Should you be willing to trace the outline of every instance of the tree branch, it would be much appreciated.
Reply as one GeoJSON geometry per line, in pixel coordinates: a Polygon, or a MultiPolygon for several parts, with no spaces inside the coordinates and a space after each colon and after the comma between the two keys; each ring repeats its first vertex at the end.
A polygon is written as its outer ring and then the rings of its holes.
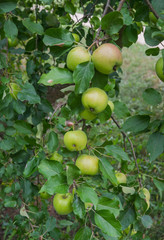
{"type": "Polygon", "coordinates": [[[150,9],[157,18],[159,18],[159,16],[152,6],[149,0],[145,0],[150,9]]]}
{"type": "Polygon", "coordinates": [[[121,0],[118,6],[117,11],[120,11],[125,1],[126,0],[121,0]]]}
{"type": "MultiPolygon", "coordinates": [[[[135,153],[133,144],[131,140],[124,131],[121,131],[121,133],[123,136],[123,138],[127,138],[128,142],[129,141],[132,151],[133,156],[135,163],[138,173],[139,175],[140,173],[140,172],[137,161],[137,158],[135,153]]],[[[111,117],[113,121],[120,130],[121,128],[121,127],[117,121],[112,115],[111,117]]],[[[141,179],[138,175],[138,179],[140,187],[142,187],[143,186],[141,180],[141,179]]]]}

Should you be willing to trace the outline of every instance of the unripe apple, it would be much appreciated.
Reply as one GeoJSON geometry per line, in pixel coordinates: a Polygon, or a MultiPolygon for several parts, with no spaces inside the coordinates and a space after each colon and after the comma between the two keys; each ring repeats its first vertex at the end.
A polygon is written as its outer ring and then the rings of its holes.
{"type": "Polygon", "coordinates": [[[50,160],[54,160],[59,162],[62,163],[63,161],[63,157],[64,156],[60,155],[56,150],[52,155],[50,159],[50,160]]]}
{"type": "Polygon", "coordinates": [[[122,56],[121,52],[118,47],[113,44],[109,43],[104,43],[106,44],[103,44],[94,51],[92,56],[92,60],[96,69],[100,72],[104,74],[109,74],[117,70],[118,67],[122,65],[122,56]]]}
{"type": "Polygon", "coordinates": [[[41,198],[44,199],[48,199],[52,196],[46,192],[41,192],[40,195],[41,198]]]}
{"type": "Polygon", "coordinates": [[[127,181],[126,175],[123,173],[118,172],[116,171],[115,175],[117,179],[118,184],[126,183],[127,181]]]}
{"type": "Polygon", "coordinates": [[[160,80],[162,80],[164,83],[164,79],[163,66],[163,59],[161,56],[161,59],[160,57],[156,63],[156,66],[155,67],[156,73],[160,80]]]}
{"type": "Polygon", "coordinates": [[[48,26],[56,28],[59,27],[60,23],[55,15],[54,15],[50,13],[46,16],[46,22],[48,26]]]}
{"type": "Polygon", "coordinates": [[[90,120],[90,121],[96,118],[97,116],[97,115],[93,113],[86,109],[84,109],[81,113],[80,111],[80,116],[81,118],[86,120],[90,120]]]}
{"type": "Polygon", "coordinates": [[[15,99],[17,99],[17,95],[21,90],[20,86],[16,83],[10,83],[9,86],[9,92],[11,96],[15,99]]]}
{"type": "Polygon", "coordinates": [[[86,147],[87,141],[87,137],[85,133],[86,132],[84,132],[80,130],[74,130],[76,131],[71,131],[67,132],[64,136],[64,143],[67,149],[71,151],[78,151],[82,150],[86,147]]]}
{"type": "Polygon", "coordinates": [[[61,194],[57,193],[54,197],[53,201],[53,205],[56,211],[59,215],[66,215],[72,212],[73,208],[72,207],[73,197],[71,193],[63,194],[61,194]]]}
{"type": "Polygon", "coordinates": [[[114,105],[112,101],[108,100],[108,104],[111,110],[112,113],[114,110],[114,105]]]}
{"type": "Polygon", "coordinates": [[[96,175],[98,173],[99,169],[99,159],[95,156],[88,155],[84,154],[83,154],[79,156],[76,161],[76,165],[80,170],[83,175],[96,175]]]}
{"type": "Polygon", "coordinates": [[[93,205],[93,204],[88,202],[86,203],[85,204],[85,209],[90,210],[92,209],[93,205]]]}
{"type": "Polygon", "coordinates": [[[15,36],[13,39],[9,38],[8,39],[8,46],[11,47],[16,47],[18,44],[18,40],[15,36]]]}
{"type": "Polygon", "coordinates": [[[72,35],[77,43],[78,42],[80,41],[80,38],[78,34],[74,33],[72,33],[72,35]]]}
{"type": "Polygon", "coordinates": [[[95,114],[102,112],[106,107],[108,103],[108,98],[107,94],[103,90],[99,88],[93,87],[94,88],[90,88],[85,91],[82,96],[82,103],[84,107],[85,108],[89,111],[95,114]]]}
{"type": "Polygon", "coordinates": [[[81,63],[90,61],[91,60],[91,56],[88,50],[83,47],[76,47],[74,48],[68,53],[66,63],[67,61],[67,66],[70,70],[74,71],[77,65],[81,63]]]}
{"type": "Polygon", "coordinates": [[[158,20],[154,14],[153,12],[149,12],[149,16],[150,22],[154,23],[155,25],[157,21],[158,20]]]}

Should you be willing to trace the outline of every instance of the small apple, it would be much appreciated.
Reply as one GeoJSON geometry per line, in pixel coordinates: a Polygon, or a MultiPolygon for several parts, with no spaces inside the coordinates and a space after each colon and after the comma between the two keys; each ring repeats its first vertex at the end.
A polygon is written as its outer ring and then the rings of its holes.
{"type": "Polygon", "coordinates": [[[81,63],[90,61],[91,60],[91,56],[88,50],[83,47],[76,47],[74,48],[68,53],[66,63],[67,61],[67,66],[70,70],[74,71],[77,65],[81,63]]]}
{"type": "Polygon", "coordinates": [[[78,34],[74,33],[72,33],[72,35],[77,43],[78,42],[80,41],[80,38],[78,34]]]}
{"type": "Polygon", "coordinates": [[[41,192],[40,195],[41,198],[44,199],[48,199],[52,196],[46,192],[41,192]]]}
{"type": "Polygon", "coordinates": [[[108,98],[107,94],[103,90],[99,88],[93,87],[94,88],[90,88],[85,91],[82,96],[82,103],[84,107],[85,108],[89,111],[95,114],[102,112],[106,107],[108,103],[108,98]]]}
{"type": "Polygon", "coordinates": [[[112,113],[114,110],[114,105],[112,101],[108,100],[108,104],[111,110],[112,113]]]}
{"type": "Polygon", "coordinates": [[[79,156],[76,161],[76,165],[80,170],[83,175],[96,175],[98,173],[99,169],[99,159],[95,156],[88,155],[84,154],[83,154],[79,156]]]}
{"type": "Polygon", "coordinates": [[[160,80],[164,82],[164,75],[163,70],[163,66],[164,62],[163,64],[163,59],[161,56],[161,59],[160,57],[156,63],[156,66],[155,67],[156,73],[160,80]]]}
{"type": "Polygon", "coordinates": [[[18,44],[18,40],[15,36],[14,38],[10,39],[12,38],[8,38],[8,46],[11,47],[16,47],[18,44]]]}
{"type": "Polygon", "coordinates": [[[157,21],[158,20],[156,16],[155,16],[153,12],[149,12],[149,16],[150,22],[154,23],[155,25],[157,21]]]}
{"type": "Polygon", "coordinates": [[[63,157],[64,156],[60,155],[56,150],[52,155],[50,159],[50,160],[54,160],[59,162],[62,163],[63,161],[63,157]]]}
{"type": "Polygon", "coordinates": [[[84,203],[85,205],[85,209],[87,210],[91,210],[93,206],[93,204],[88,202],[84,203]]]}
{"type": "Polygon", "coordinates": [[[9,86],[9,92],[11,96],[15,99],[17,99],[17,95],[21,90],[20,86],[18,84],[14,83],[10,83],[9,86]]]}
{"type": "Polygon", "coordinates": [[[61,194],[57,193],[54,197],[53,201],[53,205],[56,211],[59,215],[66,215],[72,212],[73,208],[72,207],[73,197],[71,193],[63,194],[61,194]]]}
{"type": "Polygon", "coordinates": [[[94,51],[92,56],[92,60],[96,69],[100,72],[104,74],[109,74],[117,70],[118,67],[122,65],[122,56],[121,52],[118,47],[113,44],[109,43],[104,43],[106,44],[103,44],[94,51]]]}
{"type": "Polygon", "coordinates": [[[71,151],[78,151],[82,150],[86,147],[87,141],[87,137],[85,133],[86,132],[84,132],[80,130],[76,130],[74,131],[70,131],[66,133],[65,132],[64,139],[64,143],[67,149],[71,151]]]}
{"type": "Polygon", "coordinates": [[[83,119],[92,121],[93,120],[97,117],[97,115],[91,112],[86,109],[85,109],[81,112],[80,113],[80,117],[83,119]]]}
{"type": "MultiPolygon", "coordinates": [[[[128,228],[127,228],[123,231],[128,235],[131,228],[131,225],[129,225],[128,228]]],[[[132,229],[131,234],[132,237],[134,235],[138,232],[134,229],[132,229]]]]}
{"type": "Polygon", "coordinates": [[[116,171],[115,175],[117,179],[118,184],[126,183],[127,181],[126,175],[123,173],[118,172],[116,171]]]}

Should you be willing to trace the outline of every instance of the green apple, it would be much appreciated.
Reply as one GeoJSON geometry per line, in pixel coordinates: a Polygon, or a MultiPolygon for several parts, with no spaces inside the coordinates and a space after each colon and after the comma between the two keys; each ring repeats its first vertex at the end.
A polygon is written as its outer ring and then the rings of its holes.
{"type": "Polygon", "coordinates": [[[46,22],[48,26],[56,28],[59,27],[60,23],[55,15],[54,15],[50,13],[46,16],[46,22]]]}
{"type": "Polygon", "coordinates": [[[73,130],[75,131],[70,131],[65,134],[64,137],[64,143],[67,149],[71,151],[79,151],[83,150],[86,146],[87,142],[87,137],[85,133],[86,132],[84,132],[80,130],[73,130]]]}
{"type": "Polygon", "coordinates": [[[40,195],[41,198],[44,199],[48,199],[52,196],[46,192],[41,192],[40,195]]]}
{"type": "Polygon", "coordinates": [[[18,84],[14,83],[10,83],[9,86],[9,92],[11,96],[15,99],[17,99],[17,95],[21,90],[20,86],[18,84]]]}
{"type": "MultiPolygon", "coordinates": [[[[124,231],[128,236],[131,226],[131,225],[129,225],[128,228],[127,227],[124,231]]],[[[138,232],[134,229],[132,229],[131,234],[132,237],[134,235],[138,232]]]]}
{"type": "Polygon", "coordinates": [[[103,90],[99,88],[93,87],[94,88],[90,88],[85,91],[82,96],[82,103],[84,107],[85,108],[89,111],[93,113],[93,114],[97,114],[103,111],[106,107],[108,103],[108,98],[107,94],[103,90]]]}
{"type": "Polygon", "coordinates": [[[118,172],[116,171],[115,175],[117,179],[118,184],[126,183],[127,181],[126,175],[123,173],[118,172]]]}
{"type": "Polygon", "coordinates": [[[53,203],[54,208],[59,215],[66,215],[72,212],[73,208],[72,207],[73,197],[71,193],[64,194],[60,194],[58,193],[54,196],[53,203]]]}
{"type": "Polygon", "coordinates": [[[117,70],[118,67],[122,65],[122,56],[121,52],[118,47],[113,44],[109,43],[104,43],[94,51],[92,56],[92,60],[96,69],[100,72],[104,74],[109,74],[117,70]]]}
{"type": "Polygon", "coordinates": [[[67,66],[70,70],[74,71],[77,65],[81,63],[90,61],[91,60],[91,56],[88,50],[83,47],[76,47],[74,48],[68,53],[66,63],[67,61],[67,66]]]}
{"type": "Polygon", "coordinates": [[[83,175],[96,175],[98,173],[99,169],[99,159],[95,156],[83,154],[79,156],[76,161],[76,165],[80,170],[83,175]]]}
{"type": "Polygon", "coordinates": [[[92,203],[87,202],[83,204],[85,204],[85,209],[90,210],[92,209],[93,205],[92,203]]]}
{"type": "Polygon", "coordinates": [[[62,163],[63,161],[63,157],[64,156],[60,155],[56,150],[52,155],[50,159],[50,160],[54,160],[59,162],[62,163]]]}
{"type": "Polygon", "coordinates": [[[97,115],[93,113],[86,109],[85,109],[81,112],[80,113],[80,117],[83,119],[92,121],[93,120],[97,117],[97,115]]]}
{"type": "Polygon", "coordinates": [[[72,33],[72,35],[77,43],[78,42],[80,41],[80,38],[78,34],[74,33],[72,33]]]}
{"type": "Polygon", "coordinates": [[[8,46],[11,47],[16,47],[18,44],[18,40],[15,36],[14,38],[10,39],[12,38],[8,38],[8,46]]]}
{"type": "Polygon", "coordinates": [[[108,104],[111,110],[112,113],[114,110],[114,105],[112,101],[108,100],[108,104]]]}
{"type": "Polygon", "coordinates": [[[158,20],[156,16],[155,16],[153,12],[149,12],[149,16],[150,22],[154,23],[155,25],[157,21],[158,20]]]}
{"type": "Polygon", "coordinates": [[[149,202],[150,198],[150,192],[147,190],[149,189],[143,188],[142,191],[145,196],[146,200],[148,200],[149,202]]]}
{"type": "Polygon", "coordinates": [[[163,66],[164,62],[163,64],[163,59],[161,56],[161,59],[160,57],[156,63],[156,66],[155,67],[156,73],[160,80],[162,80],[164,83],[164,75],[163,70],[163,66]]]}

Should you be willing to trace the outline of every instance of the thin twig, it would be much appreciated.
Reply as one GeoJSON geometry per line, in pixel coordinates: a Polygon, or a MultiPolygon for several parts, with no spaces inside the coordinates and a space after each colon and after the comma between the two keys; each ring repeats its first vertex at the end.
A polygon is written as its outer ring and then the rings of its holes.
{"type": "Polygon", "coordinates": [[[159,18],[159,16],[152,6],[149,0],[145,0],[150,9],[157,18],[159,18]]]}
{"type": "MultiPolygon", "coordinates": [[[[136,154],[135,153],[133,144],[131,140],[124,131],[121,130],[121,132],[124,138],[127,138],[128,142],[129,141],[132,151],[133,156],[135,163],[138,173],[139,175],[140,173],[140,171],[138,166],[136,154]]],[[[117,121],[113,116],[113,114],[111,117],[113,121],[120,130],[121,128],[121,127],[117,121]]],[[[141,188],[143,186],[141,180],[142,179],[138,176],[139,184],[141,188]]]]}
{"type": "MultiPolygon", "coordinates": [[[[107,0],[106,5],[103,12],[102,17],[103,18],[106,14],[110,4],[110,0],[107,0]]],[[[101,31],[101,26],[100,26],[97,31],[96,37],[95,38],[95,42],[97,40],[101,31]]]]}
{"type": "Polygon", "coordinates": [[[117,11],[120,11],[123,6],[123,5],[126,0],[121,0],[118,6],[117,11]]]}

